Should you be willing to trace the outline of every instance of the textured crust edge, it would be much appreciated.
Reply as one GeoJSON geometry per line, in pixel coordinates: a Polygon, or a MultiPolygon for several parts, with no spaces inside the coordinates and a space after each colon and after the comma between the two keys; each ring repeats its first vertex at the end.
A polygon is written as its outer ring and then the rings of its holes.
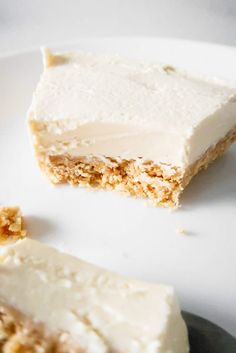
{"type": "Polygon", "coordinates": [[[215,145],[211,147],[192,165],[186,171],[178,167],[164,164],[156,164],[151,161],[115,159],[108,157],[104,158],[88,157],[81,157],[75,158],[68,155],[51,155],[46,158],[39,157],[39,163],[41,168],[48,176],[52,183],[56,184],[61,183],[69,183],[73,185],[78,185],[118,191],[136,197],[147,198],[156,206],[165,206],[176,207],[179,203],[179,198],[183,190],[194,176],[200,171],[207,168],[209,164],[222,155],[236,139],[236,126],[223,138],[215,145]]]}
{"type": "Polygon", "coordinates": [[[43,325],[34,323],[30,318],[26,317],[17,311],[0,304],[0,352],[3,353],[81,353],[82,351],[72,343],[68,334],[66,333],[60,333],[53,335],[47,331],[43,325]]]}
{"type": "Polygon", "coordinates": [[[169,206],[174,207],[178,202],[179,194],[182,190],[183,171],[179,168],[161,164],[157,165],[150,161],[141,162],[136,160],[120,160],[107,157],[102,159],[96,158],[73,158],[64,155],[62,156],[48,156],[47,161],[40,166],[46,173],[53,183],[70,183],[70,184],[109,190],[114,190],[127,195],[140,198],[148,198],[155,206],[169,206]]]}

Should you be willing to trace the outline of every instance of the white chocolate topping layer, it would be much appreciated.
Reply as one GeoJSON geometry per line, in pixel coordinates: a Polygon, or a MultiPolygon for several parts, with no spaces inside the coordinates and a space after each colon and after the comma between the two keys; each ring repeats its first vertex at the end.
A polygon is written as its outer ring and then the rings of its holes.
{"type": "Polygon", "coordinates": [[[52,332],[67,331],[83,351],[90,353],[106,353],[111,352],[124,353],[188,353],[187,333],[173,289],[168,286],[144,283],[122,277],[60,252],[36,241],[25,239],[3,248],[0,258],[0,302],[10,306],[35,320],[44,324],[52,332]]]}
{"type": "Polygon", "coordinates": [[[165,163],[183,167],[190,165],[197,159],[211,146],[215,144],[231,130],[236,124],[236,88],[226,87],[221,81],[203,79],[187,75],[172,68],[125,59],[113,56],[79,53],[54,56],[47,50],[44,54],[45,68],[35,93],[29,112],[29,118],[43,148],[50,149],[50,153],[57,154],[63,151],[63,145],[57,142],[64,139],[64,133],[69,132],[74,136],[73,140],[66,141],[66,151],[73,156],[81,156],[93,154],[128,159],[134,159],[140,157],[146,160],[152,160],[157,163],[165,163]]]}

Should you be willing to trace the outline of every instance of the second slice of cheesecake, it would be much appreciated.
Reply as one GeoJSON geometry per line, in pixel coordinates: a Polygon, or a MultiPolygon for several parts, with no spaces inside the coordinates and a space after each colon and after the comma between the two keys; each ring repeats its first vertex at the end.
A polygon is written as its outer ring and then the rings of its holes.
{"type": "Polygon", "coordinates": [[[53,54],[47,48],[44,52],[44,70],[35,92],[28,116],[36,154],[40,167],[45,171],[53,183],[68,183],[118,190],[134,196],[150,198],[156,205],[177,206],[182,191],[194,175],[223,153],[236,138],[236,89],[228,86],[218,80],[195,77],[168,66],[97,54],[85,53],[53,54]]]}
{"type": "Polygon", "coordinates": [[[25,239],[1,248],[0,265],[0,352],[5,353],[115,353],[188,353],[188,342],[186,326],[182,318],[176,296],[172,287],[133,280],[120,276],[90,264],[33,240],[25,239]]]}

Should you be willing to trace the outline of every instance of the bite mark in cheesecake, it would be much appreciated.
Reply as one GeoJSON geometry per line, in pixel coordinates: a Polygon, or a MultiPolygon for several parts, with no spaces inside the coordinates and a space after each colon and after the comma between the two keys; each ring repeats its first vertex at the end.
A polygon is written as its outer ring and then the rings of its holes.
{"type": "Polygon", "coordinates": [[[222,154],[236,138],[236,88],[216,79],[201,78],[167,66],[154,63],[148,63],[112,56],[87,53],[73,53],[56,55],[47,50],[44,54],[45,67],[28,113],[29,123],[33,138],[36,155],[40,166],[54,183],[67,183],[118,190],[133,196],[149,198],[158,206],[174,206],[178,205],[180,195],[193,176],[222,154]]]}

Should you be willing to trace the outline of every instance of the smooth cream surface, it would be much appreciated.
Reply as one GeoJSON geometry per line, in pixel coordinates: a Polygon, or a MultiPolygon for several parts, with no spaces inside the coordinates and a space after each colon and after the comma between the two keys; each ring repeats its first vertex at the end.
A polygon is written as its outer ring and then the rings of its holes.
{"type": "Polygon", "coordinates": [[[212,145],[227,134],[236,124],[236,88],[226,87],[219,81],[196,78],[158,64],[150,64],[111,56],[83,53],[61,55],[55,56],[46,51],[44,57],[46,65],[29,110],[29,119],[40,132],[42,144],[54,148],[54,155],[59,152],[57,142],[61,135],[68,131],[77,133],[76,139],[77,146],[69,149],[69,153],[76,156],[94,154],[131,159],[140,157],[158,162],[187,167],[197,159],[212,145]],[[51,131],[51,135],[43,136],[43,131],[40,126],[51,131]],[[85,147],[83,139],[88,143],[85,147]]]}
{"type": "Polygon", "coordinates": [[[25,239],[2,249],[0,259],[0,301],[16,309],[38,321],[44,323],[48,329],[55,333],[57,330],[69,332],[82,349],[89,353],[103,353],[113,351],[119,353],[188,353],[187,333],[185,325],[181,317],[179,307],[173,289],[167,286],[144,283],[128,279],[112,273],[65,254],[33,240],[25,239]]]}

